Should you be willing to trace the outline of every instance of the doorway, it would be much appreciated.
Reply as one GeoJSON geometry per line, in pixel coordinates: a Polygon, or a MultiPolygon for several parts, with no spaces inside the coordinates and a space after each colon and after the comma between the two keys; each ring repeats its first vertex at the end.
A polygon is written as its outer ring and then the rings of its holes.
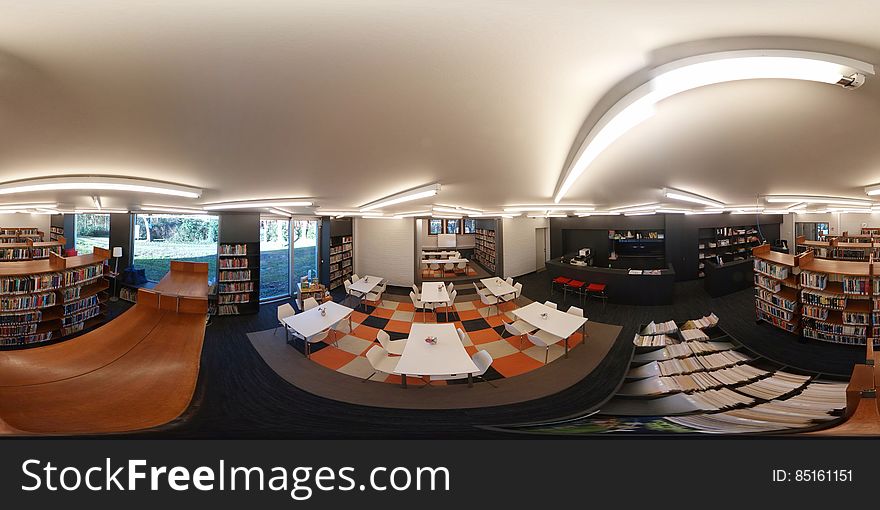
{"type": "Polygon", "coordinates": [[[547,234],[547,228],[536,228],[535,231],[535,270],[538,272],[542,271],[546,269],[545,263],[548,259],[547,254],[547,244],[546,240],[547,234]]]}

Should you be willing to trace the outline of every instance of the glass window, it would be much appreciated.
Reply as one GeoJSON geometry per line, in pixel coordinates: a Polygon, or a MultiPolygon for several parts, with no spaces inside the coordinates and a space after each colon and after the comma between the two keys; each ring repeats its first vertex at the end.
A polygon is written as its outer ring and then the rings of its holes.
{"type": "Polygon", "coordinates": [[[443,219],[429,219],[429,235],[440,235],[443,231],[443,219]]]}
{"type": "Polygon", "coordinates": [[[446,220],[446,234],[460,234],[460,226],[461,220],[455,219],[446,220]]]}
{"type": "Polygon", "coordinates": [[[217,267],[218,231],[219,221],[217,216],[193,215],[139,214],[135,216],[133,235],[134,242],[133,263],[135,267],[145,269],[147,280],[158,281],[169,271],[171,260],[177,260],[197,262],[207,262],[209,266],[209,281],[216,281],[217,267]]]}
{"type": "Polygon", "coordinates": [[[314,279],[319,279],[318,268],[318,237],[317,233],[318,229],[318,220],[292,220],[293,252],[293,278],[297,289],[301,278],[305,276],[310,276],[314,279]]]}
{"type": "Polygon", "coordinates": [[[109,249],[110,222],[110,218],[109,214],[75,214],[75,248],[79,254],[91,254],[93,251],[93,247],[97,246],[102,248],[109,249]]]}
{"type": "Polygon", "coordinates": [[[261,220],[260,225],[260,299],[266,299],[290,296],[290,220],[261,220]]]}
{"type": "Polygon", "coordinates": [[[476,230],[476,219],[463,219],[463,234],[475,234],[476,230]]]}

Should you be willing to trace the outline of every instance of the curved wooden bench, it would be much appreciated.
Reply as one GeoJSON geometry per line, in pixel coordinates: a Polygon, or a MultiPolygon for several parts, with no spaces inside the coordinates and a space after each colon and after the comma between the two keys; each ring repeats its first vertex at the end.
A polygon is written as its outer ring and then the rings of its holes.
{"type": "Polygon", "coordinates": [[[40,348],[0,353],[0,434],[93,434],[127,432],[163,425],[180,416],[189,406],[197,384],[207,309],[207,263],[202,271],[194,262],[189,271],[172,270],[163,280],[166,288],[175,291],[173,295],[140,289],[137,304],[118,318],[103,326],[70,341],[40,348]],[[204,288],[202,295],[187,296],[179,291],[196,293],[204,288]],[[195,278],[201,278],[197,287],[195,278]]]}

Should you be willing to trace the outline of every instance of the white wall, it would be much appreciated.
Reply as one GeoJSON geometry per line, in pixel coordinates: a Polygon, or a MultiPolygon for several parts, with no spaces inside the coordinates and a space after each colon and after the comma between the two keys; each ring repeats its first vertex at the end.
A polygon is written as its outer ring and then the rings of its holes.
{"type": "MultiPolygon", "coordinates": [[[[424,218],[421,222],[420,235],[422,248],[433,248],[437,247],[438,236],[434,235],[434,236],[428,234],[428,220],[424,218]]],[[[466,248],[473,247],[475,242],[475,235],[471,234],[461,234],[456,236],[456,243],[458,248],[466,248]]]]}
{"type": "Polygon", "coordinates": [[[35,227],[44,233],[44,240],[49,241],[50,221],[51,215],[29,214],[19,214],[0,214],[0,227],[35,227]]]}
{"type": "Polygon", "coordinates": [[[503,219],[502,230],[504,277],[515,277],[535,271],[536,261],[536,239],[535,229],[549,227],[549,221],[544,218],[536,218],[519,217],[503,219]]]}
{"type": "Polygon", "coordinates": [[[414,283],[415,262],[414,257],[415,235],[415,220],[411,218],[393,220],[361,218],[354,218],[354,270],[359,276],[372,275],[387,278],[389,285],[409,287],[414,283]]]}

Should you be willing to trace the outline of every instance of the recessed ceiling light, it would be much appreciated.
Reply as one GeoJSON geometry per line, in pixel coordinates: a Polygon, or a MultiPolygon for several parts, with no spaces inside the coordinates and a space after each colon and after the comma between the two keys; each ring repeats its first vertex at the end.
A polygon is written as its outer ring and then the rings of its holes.
{"type": "Polygon", "coordinates": [[[741,50],[700,55],[677,60],[658,67],[652,71],[652,78],[623,97],[603,114],[589,132],[580,147],[571,165],[560,178],[554,197],[555,202],[560,202],[589,165],[606,149],[624,134],[652,116],[657,103],[676,94],[708,85],[748,79],[793,79],[837,84],[847,88],[856,88],[864,82],[865,74],[874,75],[874,68],[871,64],[853,59],[829,54],[791,50],[741,50]]]}
{"type": "Polygon", "coordinates": [[[50,177],[9,182],[0,184],[0,194],[7,194],[48,191],[84,190],[93,191],[102,190],[160,194],[190,198],[199,198],[202,192],[199,188],[142,179],[123,177],[97,176],[64,176],[62,177],[50,177]]]}
{"type": "Polygon", "coordinates": [[[311,201],[300,199],[290,198],[282,199],[267,199],[240,201],[220,202],[211,203],[202,205],[204,210],[223,210],[246,209],[276,207],[308,207],[312,205],[311,201]]]}
{"type": "Polygon", "coordinates": [[[430,185],[421,187],[394,194],[364,205],[360,207],[360,212],[365,212],[397,204],[429,197],[434,196],[439,192],[441,188],[440,184],[432,184],[430,185]]]}
{"type": "Polygon", "coordinates": [[[715,200],[693,193],[677,189],[667,188],[664,192],[665,197],[673,200],[684,201],[692,203],[695,203],[711,207],[724,207],[725,203],[715,200]]]}
{"type": "Polygon", "coordinates": [[[574,212],[581,211],[591,211],[595,210],[595,206],[587,204],[571,204],[567,205],[561,204],[551,204],[547,205],[518,205],[503,208],[505,212],[520,212],[543,211],[570,211],[574,212]]]}

